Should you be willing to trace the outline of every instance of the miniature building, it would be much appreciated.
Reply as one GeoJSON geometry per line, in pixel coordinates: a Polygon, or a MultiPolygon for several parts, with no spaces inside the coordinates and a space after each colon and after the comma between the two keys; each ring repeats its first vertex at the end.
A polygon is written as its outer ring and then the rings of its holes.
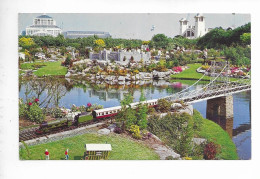
{"type": "Polygon", "coordinates": [[[111,144],[87,144],[85,146],[86,148],[86,152],[84,152],[84,159],[87,160],[99,160],[104,159],[102,160],[108,159],[109,155],[112,150],[111,144]]]}
{"type": "Polygon", "coordinates": [[[41,15],[33,19],[33,25],[27,27],[26,30],[26,35],[35,36],[48,36],[48,35],[56,37],[57,36],[60,34],[61,34],[62,30],[57,26],[56,25],[56,21],[51,17],[47,15],[41,15]]]}
{"type": "Polygon", "coordinates": [[[136,50],[128,51],[120,50],[116,51],[112,51],[104,49],[98,53],[96,53],[90,52],[89,58],[92,60],[105,60],[103,61],[113,60],[117,63],[124,64],[128,64],[132,57],[134,61],[137,62],[141,61],[142,58],[143,62],[147,62],[150,61],[151,57],[151,53],[149,52],[143,52],[136,50]]]}
{"type": "Polygon", "coordinates": [[[81,38],[93,36],[95,35],[99,37],[100,38],[108,38],[112,36],[108,33],[110,32],[94,31],[67,31],[63,33],[64,37],[67,38],[72,39],[81,38]]]}
{"type": "Polygon", "coordinates": [[[195,21],[195,26],[192,26],[188,24],[189,21],[187,19],[183,18],[179,21],[180,23],[180,35],[187,38],[192,39],[204,36],[204,35],[210,30],[205,28],[205,17],[201,14],[198,13],[195,17],[194,15],[195,21]]]}

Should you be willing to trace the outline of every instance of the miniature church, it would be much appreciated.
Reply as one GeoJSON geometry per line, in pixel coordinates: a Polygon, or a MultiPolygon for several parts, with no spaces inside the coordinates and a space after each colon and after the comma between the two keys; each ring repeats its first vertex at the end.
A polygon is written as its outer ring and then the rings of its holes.
{"type": "Polygon", "coordinates": [[[189,22],[186,18],[182,18],[179,22],[180,22],[180,35],[189,39],[193,39],[204,36],[204,35],[210,30],[205,28],[205,18],[202,14],[198,13],[195,17],[194,15],[195,21],[195,26],[189,25],[188,22],[189,22]]]}

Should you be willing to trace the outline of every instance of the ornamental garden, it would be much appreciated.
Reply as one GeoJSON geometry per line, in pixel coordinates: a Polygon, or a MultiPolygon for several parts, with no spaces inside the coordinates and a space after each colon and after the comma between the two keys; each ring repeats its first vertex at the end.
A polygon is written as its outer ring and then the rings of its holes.
{"type": "Polygon", "coordinates": [[[61,34],[57,37],[46,36],[42,37],[36,36],[19,36],[19,88],[23,88],[24,94],[19,100],[20,160],[38,160],[45,159],[44,155],[45,149],[48,149],[51,160],[64,160],[64,151],[69,148],[69,160],[79,160],[84,159],[84,144],[89,143],[109,143],[112,147],[112,151],[108,159],[113,160],[154,160],[163,159],[204,160],[238,159],[236,147],[227,133],[217,124],[202,117],[198,111],[192,108],[192,112],[188,112],[189,106],[182,101],[174,103],[159,98],[157,107],[151,107],[143,102],[148,100],[142,88],[146,85],[153,85],[155,81],[163,80],[163,84],[170,83],[177,79],[188,80],[199,80],[205,72],[207,76],[205,81],[210,80],[210,66],[212,62],[229,62],[230,68],[227,75],[232,79],[243,78],[250,78],[251,58],[250,33],[251,23],[228,31],[218,28],[214,29],[201,38],[191,40],[180,36],[170,38],[162,34],[154,35],[150,41],[106,38],[102,40],[96,36],[78,39],[65,39],[61,34]],[[80,85],[93,87],[96,93],[103,87],[116,88],[119,92],[122,86],[129,89],[133,88],[140,89],[140,99],[135,99],[130,89],[120,100],[120,110],[115,116],[99,120],[93,116],[96,110],[105,109],[103,105],[86,100],[83,105],[74,105],[64,107],[60,100],[73,88],[80,85]],[[28,142],[22,138],[25,133],[42,127],[43,123],[48,124],[48,134],[54,134],[52,138],[38,142],[28,142]],[[105,60],[101,57],[93,60],[91,54],[99,54],[105,50],[116,55],[119,51],[134,54],[127,57],[123,57],[123,61],[112,59],[105,60]],[[137,58],[136,53],[145,53],[150,55],[149,60],[137,58]],[[61,138],[54,135],[60,132],[68,132],[61,138]],[[79,130],[84,124],[94,127],[79,130]],[[64,123],[64,120],[72,121],[77,118],[77,124],[70,122],[64,123]],[[158,146],[163,149],[167,149],[168,153],[158,150],[158,146]],[[137,106],[133,107],[131,103],[140,102],[137,106]]]}

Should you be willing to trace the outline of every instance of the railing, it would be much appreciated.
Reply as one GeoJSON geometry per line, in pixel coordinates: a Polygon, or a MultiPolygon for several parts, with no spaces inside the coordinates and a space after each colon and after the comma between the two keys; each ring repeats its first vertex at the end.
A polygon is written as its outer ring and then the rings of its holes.
{"type": "Polygon", "coordinates": [[[223,72],[227,67],[227,65],[225,65],[225,66],[219,74],[205,86],[199,89],[191,90],[190,89],[194,86],[200,81],[204,78],[205,74],[196,82],[192,85],[185,89],[173,95],[163,98],[172,101],[179,101],[183,100],[185,102],[191,102],[195,101],[204,100],[211,98],[223,96],[243,91],[250,90],[251,88],[251,80],[249,79],[245,79],[245,77],[231,82],[227,81],[223,82],[219,82],[218,79],[222,78],[223,72]]]}

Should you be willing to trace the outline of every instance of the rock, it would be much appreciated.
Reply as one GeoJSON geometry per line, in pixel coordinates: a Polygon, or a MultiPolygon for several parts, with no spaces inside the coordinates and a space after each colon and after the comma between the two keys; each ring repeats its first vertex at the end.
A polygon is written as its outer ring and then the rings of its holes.
{"type": "Polygon", "coordinates": [[[116,124],[112,124],[106,129],[109,129],[112,133],[116,127],[116,124]]]}
{"type": "Polygon", "coordinates": [[[106,128],[102,129],[101,129],[96,132],[99,134],[104,135],[108,135],[110,132],[110,130],[106,128]]]}
{"type": "Polygon", "coordinates": [[[125,85],[125,81],[118,81],[118,84],[121,85],[125,85]]]}
{"type": "Polygon", "coordinates": [[[199,145],[207,141],[205,140],[207,139],[201,138],[193,138],[192,141],[194,144],[199,145]]]}
{"type": "Polygon", "coordinates": [[[165,157],[171,156],[175,159],[179,159],[180,157],[180,155],[176,153],[170,148],[163,145],[155,144],[151,146],[153,147],[151,148],[154,148],[156,153],[159,154],[161,160],[165,160],[167,158],[165,157]]]}
{"type": "Polygon", "coordinates": [[[178,103],[173,103],[171,106],[172,109],[177,108],[181,108],[182,106],[182,104],[178,103]]]}
{"type": "Polygon", "coordinates": [[[118,79],[118,81],[125,81],[125,77],[121,76],[119,76],[118,79]]]}

